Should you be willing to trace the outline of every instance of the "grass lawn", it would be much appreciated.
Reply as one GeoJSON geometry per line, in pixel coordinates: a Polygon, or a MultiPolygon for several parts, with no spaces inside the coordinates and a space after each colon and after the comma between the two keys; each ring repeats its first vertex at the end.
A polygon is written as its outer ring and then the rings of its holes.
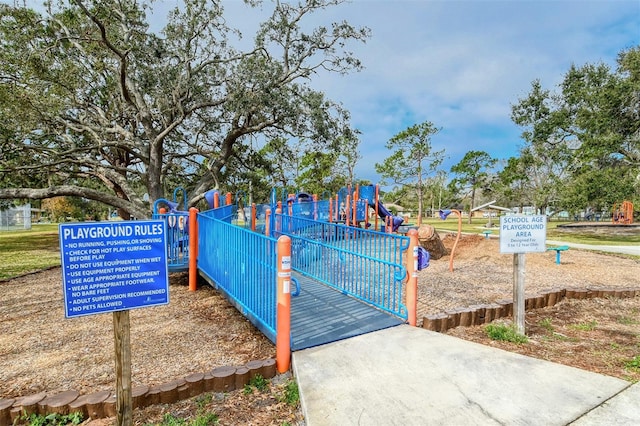
{"type": "Polygon", "coordinates": [[[27,230],[0,232],[0,253],[2,253],[0,265],[0,279],[5,279],[40,270],[53,266],[60,265],[60,257],[58,233],[58,224],[33,225],[32,230],[27,230]]]}
{"type": "MultiPolygon", "coordinates": [[[[576,232],[570,233],[561,232],[556,230],[557,226],[563,224],[573,222],[547,221],[547,239],[552,240],[558,240],[566,242],[596,245],[634,245],[640,243],[640,234],[629,236],[608,235],[608,236],[599,235],[581,234],[576,232]]],[[[458,228],[458,220],[456,215],[450,215],[447,220],[443,220],[432,218],[425,219],[422,223],[431,225],[435,227],[437,231],[452,231],[456,232],[458,228]]],[[[474,218],[471,225],[467,223],[467,218],[462,218],[462,232],[482,234],[482,231],[490,229],[485,227],[488,221],[486,218],[474,218]]],[[[492,229],[492,236],[499,236],[499,226],[500,222],[499,218],[492,218],[493,225],[492,229]]],[[[411,219],[410,223],[415,223],[415,219],[411,219]]]]}

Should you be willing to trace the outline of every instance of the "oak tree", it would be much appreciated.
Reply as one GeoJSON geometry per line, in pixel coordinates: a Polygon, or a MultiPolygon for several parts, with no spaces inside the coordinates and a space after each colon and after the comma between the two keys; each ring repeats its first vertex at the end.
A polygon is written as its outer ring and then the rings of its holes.
{"type": "Polygon", "coordinates": [[[310,82],[317,73],[347,73],[361,68],[361,64],[346,47],[350,41],[365,41],[370,32],[343,21],[326,26],[312,26],[307,18],[344,0],[308,0],[297,3],[245,1],[246,7],[270,7],[270,15],[256,30],[252,48],[241,50],[233,46],[240,34],[232,28],[219,1],[185,0],[167,16],[161,31],[152,31],[149,23],[154,1],[119,0],[50,1],[37,10],[0,3],[0,199],[76,196],[96,200],[118,208],[122,216],[148,217],[153,201],[163,196],[169,184],[181,181],[188,185],[192,205],[202,198],[204,191],[224,185],[223,179],[231,160],[258,151],[248,143],[253,134],[268,140],[277,137],[325,147],[337,136],[346,114],[342,107],[312,88],[310,82]]]}

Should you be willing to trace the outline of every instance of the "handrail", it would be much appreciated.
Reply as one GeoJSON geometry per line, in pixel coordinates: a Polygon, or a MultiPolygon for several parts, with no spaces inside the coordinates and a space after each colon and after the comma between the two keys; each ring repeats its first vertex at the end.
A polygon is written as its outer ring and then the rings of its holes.
{"type": "Polygon", "coordinates": [[[315,279],[391,314],[407,320],[408,312],[404,299],[404,286],[408,275],[403,259],[403,252],[409,248],[409,238],[401,235],[380,233],[333,223],[323,222],[275,213],[275,236],[286,235],[291,238],[292,252],[292,268],[297,272],[315,279]]]}

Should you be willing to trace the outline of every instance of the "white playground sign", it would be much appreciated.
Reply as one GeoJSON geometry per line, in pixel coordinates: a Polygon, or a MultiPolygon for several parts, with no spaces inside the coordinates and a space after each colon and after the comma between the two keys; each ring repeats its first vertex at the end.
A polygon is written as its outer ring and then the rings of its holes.
{"type": "Polygon", "coordinates": [[[513,253],[542,252],[546,251],[546,215],[509,215],[500,217],[500,253],[513,253]]]}

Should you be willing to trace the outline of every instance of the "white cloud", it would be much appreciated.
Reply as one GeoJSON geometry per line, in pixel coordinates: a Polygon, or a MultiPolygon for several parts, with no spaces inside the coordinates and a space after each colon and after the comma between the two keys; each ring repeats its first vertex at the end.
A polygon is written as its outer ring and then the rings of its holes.
{"type": "Polygon", "coordinates": [[[496,157],[505,158],[517,152],[519,130],[510,120],[510,106],[526,96],[534,79],[540,79],[546,88],[554,89],[572,64],[604,62],[614,67],[617,54],[623,49],[640,43],[640,3],[636,1],[367,1],[360,0],[326,12],[333,17],[340,16],[355,25],[366,25],[372,29],[373,38],[364,45],[352,46],[367,68],[360,73],[345,77],[322,76],[313,82],[331,98],[342,102],[351,110],[354,125],[363,131],[362,143],[369,160],[360,169],[373,179],[372,164],[388,155],[381,147],[390,137],[413,124],[427,120],[443,128],[443,132],[432,139],[435,148],[445,147],[450,157],[447,166],[457,163],[468,149],[483,149],[496,157]]]}

